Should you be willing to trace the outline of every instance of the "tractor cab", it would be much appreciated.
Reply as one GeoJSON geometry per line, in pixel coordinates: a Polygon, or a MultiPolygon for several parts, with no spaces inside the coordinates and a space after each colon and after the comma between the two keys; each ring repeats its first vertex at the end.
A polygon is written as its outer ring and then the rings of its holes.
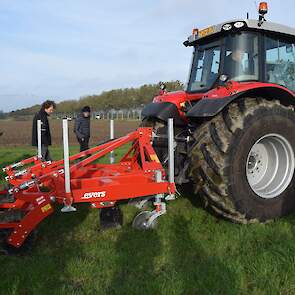
{"type": "Polygon", "coordinates": [[[265,21],[264,16],[267,10],[263,10],[264,14],[259,16],[259,20],[241,20],[231,21],[214,26],[201,30],[194,29],[192,34],[184,44],[186,46],[191,46],[194,48],[192,65],[186,91],[190,93],[206,92],[211,89],[228,81],[244,82],[255,81],[265,83],[272,83],[280,85],[294,91],[295,89],[295,30],[289,27],[265,21]]]}
{"type": "Polygon", "coordinates": [[[287,26],[266,21],[267,6],[266,2],[261,2],[259,8],[259,19],[236,20],[224,22],[201,30],[193,29],[192,35],[183,43],[186,47],[193,47],[192,63],[190,69],[188,82],[184,91],[172,92],[163,91],[160,95],[154,98],[153,102],[145,107],[143,111],[143,118],[155,120],[166,121],[170,117],[174,118],[176,124],[186,126],[188,122],[195,121],[199,122],[206,118],[215,116],[225,108],[228,104],[242,96],[261,96],[270,99],[280,98],[283,104],[289,104],[290,99],[293,103],[295,88],[295,29],[287,26]],[[217,103],[211,99],[218,100],[217,103]]]}
{"type": "Polygon", "coordinates": [[[194,45],[193,62],[191,70],[190,77],[187,89],[188,92],[205,92],[211,89],[220,82],[224,82],[228,80],[232,80],[240,82],[247,81],[259,81],[259,65],[260,61],[259,50],[258,34],[248,31],[244,31],[233,34],[227,34],[223,36],[217,36],[210,40],[201,40],[196,44],[194,45]]]}

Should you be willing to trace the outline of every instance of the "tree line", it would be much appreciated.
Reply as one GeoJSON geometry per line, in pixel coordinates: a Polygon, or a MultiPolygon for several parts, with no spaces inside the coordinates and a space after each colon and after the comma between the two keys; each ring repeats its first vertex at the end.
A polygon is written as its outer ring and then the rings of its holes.
{"type": "MultiPolygon", "coordinates": [[[[146,84],[138,88],[133,88],[117,89],[109,91],[105,91],[98,95],[90,95],[82,97],[77,100],[69,100],[61,102],[57,104],[57,108],[58,112],[64,113],[68,113],[79,112],[83,106],[88,105],[95,111],[116,109],[114,110],[133,108],[140,107],[148,103],[152,102],[154,96],[158,95],[159,91],[159,84],[146,84]]],[[[17,110],[7,114],[11,117],[16,118],[28,116],[32,116],[34,114],[40,109],[40,105],[34,105],[34,106],[17,110]]],[[[177,80],[175,81],[165,82],[168,91],[172,91],[183,90],[184,85],[181,81],[177,80]]]]}

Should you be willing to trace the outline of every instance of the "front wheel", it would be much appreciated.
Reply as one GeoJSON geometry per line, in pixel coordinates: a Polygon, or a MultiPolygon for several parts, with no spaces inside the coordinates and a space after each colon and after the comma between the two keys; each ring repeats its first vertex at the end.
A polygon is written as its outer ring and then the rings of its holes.
{"type": "Polygon", "coordinates": [[[196,191],[215,212],[235,222],[243,223],[269,220],[289,214],[295,210],[294,158],[295,144],[295,115],[293,109],[283,106],[277,101],[270,101],[258,98],[245,98],[229,106],[226,110],[201,126],[195,133],[196,145],[193,152],[191,171],[191,176],[194,181],[196,191]]]}

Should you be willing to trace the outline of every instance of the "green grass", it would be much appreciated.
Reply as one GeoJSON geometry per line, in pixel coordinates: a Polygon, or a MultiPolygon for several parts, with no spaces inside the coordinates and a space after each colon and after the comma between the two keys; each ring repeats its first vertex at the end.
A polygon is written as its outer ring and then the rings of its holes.
{"type": "MultiPolygon", "coordinates": [[[[142,232],[132,229],[130,224],[137,211],[133,207],[125,205],[120,206],[124,213],[124,226],[119,230],[99,231],[98,211],[80,205],[76,213],[62,214],[58,207],[55,213],[41,224],[39,228],[38,239],[32,251],[26,255],[10,257],[0,256],[1,271],[0,294],[121,294],[168,294],[295,294],[295,215],[268,224],[238,225],[216,218],[202,208],[194,197],[189,198],[180,198],[168,204],[168,213],[158,220],[158,229],[151,231],[142,232]]],[[[20,148],[11,150],[0,148],[0,163],[7,163],[26,155],[32,154],[32,150],[20,148]]],[[[61,156],[61,150],[53,148],[53,156],[61,156]]]]}

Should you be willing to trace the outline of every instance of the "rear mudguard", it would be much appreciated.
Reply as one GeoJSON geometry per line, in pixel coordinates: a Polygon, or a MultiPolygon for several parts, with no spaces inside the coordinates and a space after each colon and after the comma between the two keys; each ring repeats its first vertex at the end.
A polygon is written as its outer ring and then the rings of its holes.
{"type": "Polygon", "coordinates": [[[174,124],[177,126],[186,126],[187,124],[180,116],[179,111],[175,104],[168,102],[163,102],[159,103],[151,103],[145,106],[145,107],[142,112],[143,119],[148,118],[155,118],[165,122],[167,122],[169,118],[173,118],[174,120],[174,124]]]}
{"type": "Polygon", "coordinates": [[[198,118],[211,117],[216,115],[220,112],[229,104],[236,99],[242,94],[240,92],[239,94],[227,97],[216,99],[202,99],[191,108],[186,114],[188,118],[198,118]]]}
{"type": "Polygon", "coordinates": [[[279,86],[273,86],[271,87],[263,87],[255,88],[240,92],[230,96],[221,98],[203,98],[198,102],[188,111],[186,115],[188,119],[204,118],[209,117],[213,117],[219,113],[227,106],[232,102],[240,98],[245,97],[261,97],[272,100],[273,99],[279,100],[282,104],[287,106],[291,105],[295,105],[295,99],[294,95],[289,90],[279,86]]]}

